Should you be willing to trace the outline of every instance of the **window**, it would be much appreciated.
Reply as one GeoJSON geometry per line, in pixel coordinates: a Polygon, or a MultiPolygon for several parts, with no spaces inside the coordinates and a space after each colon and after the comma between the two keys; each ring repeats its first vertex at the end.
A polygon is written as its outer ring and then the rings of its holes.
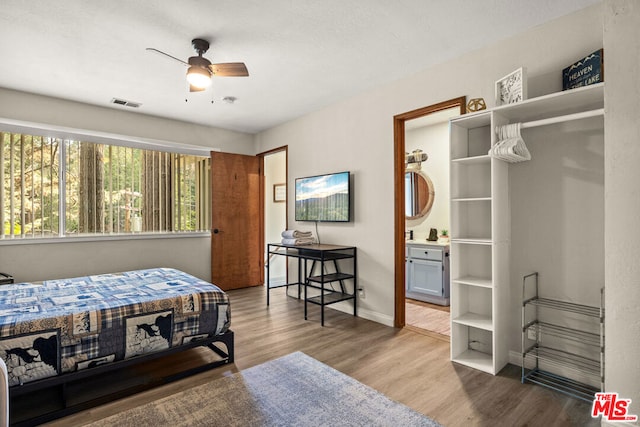
{"type": "Polygon", "coordinates": [[[124,234],[142,232],[206,231],[210,227],[209,190],[209,157],[183,154],[122,146],[5,132],[0,134],[0,223],[0,238],[21,238],[124,234]]]}

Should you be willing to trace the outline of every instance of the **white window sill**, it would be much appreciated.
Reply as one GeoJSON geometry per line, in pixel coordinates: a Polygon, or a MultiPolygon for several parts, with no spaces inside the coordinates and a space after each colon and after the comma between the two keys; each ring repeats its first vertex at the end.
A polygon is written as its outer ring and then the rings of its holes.
{"type": "Polygon", "coordinates": [[[107,241],[130,240],[162,239],[181,238],[195,238],[210,237],[211,233],[208,231],[200,231],[196,232],[180,232],[158,233],[142,233],[120,234],[105,234],[58,237],[32,238],[0,238],[0,245],[46,244],[51,243],[68,243],[91,242],[107,241]]]}

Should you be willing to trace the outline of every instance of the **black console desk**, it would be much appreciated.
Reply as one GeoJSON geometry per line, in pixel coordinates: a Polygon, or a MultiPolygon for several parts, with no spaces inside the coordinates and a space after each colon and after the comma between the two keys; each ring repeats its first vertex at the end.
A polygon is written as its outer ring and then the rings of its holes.
{"type": "Polygon", "coordinates": [[[321,309],[321,325],[324,326],[324,306],[342,301],[353,300],[353,315],[357,315],[356,301],[357,287],[357,247],[321,244],[305,245],[288,245],[273,243],[267,245],[269,260],[266,265],[267,305],[270,301],[270,292],[271,288],[298,286],[298,299],[301,295],[301,288],[304,288],[304,298],[305,320],[307,319],[307,303],[319,305],[321,309]],[[298,259],[298,273],[296,282],[274,285],[270,284],[269,267],[272,257],[276,255],[298,259]],[[341,272],[338,260],[348,260],[342,264],[351,262],[350,272],[341,272]],[[347,281],[352,281],[353,286],[349,287],[347,281]]]}

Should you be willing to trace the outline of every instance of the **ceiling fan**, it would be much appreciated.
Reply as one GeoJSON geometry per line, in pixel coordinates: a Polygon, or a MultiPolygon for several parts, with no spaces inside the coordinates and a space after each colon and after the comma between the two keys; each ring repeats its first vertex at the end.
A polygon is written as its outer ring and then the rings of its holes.
{"type": "Polygon", "coordinates": [[[246,65],[242,62],[222,63],[213,64],[207,59],[202,56],[209,49],[210,43],[203,39],[196,38],[192,40],[192,44],[198,56],[189,57],[187,62],[154,48],[146,48],[146,50],[156,52],[179,62],[188,67],[186,76],[190,86],[190,92],[204,91],[211,83],[212,76],[231,77],[245,77],[249,75],[246,65]]]}

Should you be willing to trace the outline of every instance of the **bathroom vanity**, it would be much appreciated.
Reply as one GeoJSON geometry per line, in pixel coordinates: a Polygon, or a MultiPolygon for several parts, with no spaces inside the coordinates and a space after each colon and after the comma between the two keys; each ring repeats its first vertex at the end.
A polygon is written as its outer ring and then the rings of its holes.
{"type": "Polygon", "coordinates": [[[449,306],[449,244],[444,244],[422,240],[408,240],[405,245],[406,279],[406,297],[412,299],[423,301],[445,306],[449,306]]]}

